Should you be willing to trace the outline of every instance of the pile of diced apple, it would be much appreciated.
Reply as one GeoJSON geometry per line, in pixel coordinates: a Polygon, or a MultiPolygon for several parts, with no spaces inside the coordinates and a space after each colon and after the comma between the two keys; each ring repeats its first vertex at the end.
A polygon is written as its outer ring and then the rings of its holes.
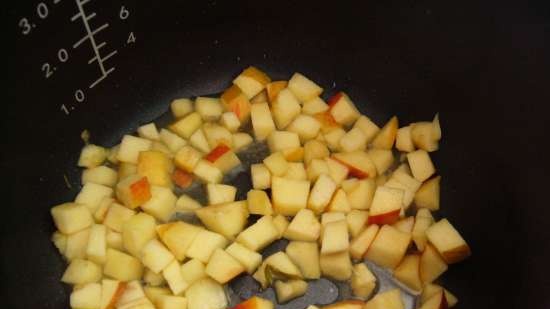
{"type": "MultiPolygon", "coordinates": [[[[433,282],[453,264],[469,256],[470,248],[448,219],[435,220],[432,214],[440,208],[440,181],[429,153],[438,149],[441,132],[438,115],[433,121],[417,122],[400,128],[396,116],[381,127],[359,112],[351,98],[343,92],[336,93],[325,102],[322,97],[323,88],[298,72],[287,81],[274,81],[256,67],[248,67],[219,98],[206,97],[173,100],[170,107],[175,120],[160,131],[153,122],[139,127],[136,135],[125,135],[119,144],[109,149],[88,143],[82,150],[78,165],[83,168],[81,189],[74,201],[55,206],[50,211],[57,229],[51,239],[69,264],[61,280],[74,286],[70,299],[71,307],[83,309],[130,309],[147,308],[170,309],[225,309],[229,302],[222,286],[241,274],[249,274],[264,288],[273,287],[280,304],[306,294],[309,281],[324,277],[339,281],[349,281],[356,299],[329,305],[326,309],[404,309],[399,288],[374,295],[378,280],[363,261],[367,259],[390,270],[397,281],[419,297],[421,309],[452,307],[457,301],[456,297],[433,282]],[[255,140],[268,146],[270,155],[249,164],[252,187],[244,200],[236,200],[238,188],[222,183],[224,176],[242,164],[239,155],[255,140]],[[196,182],[204,185],[208,205],[204,206],[184,192],[196,182]],[[262,250],[282,237],[289,241],[286,249],[262,258],[262,250]],[[193,214],[201,224],[177,220],[177,213],[193,214]],[[252,132],[243,131],[249,121],[252,132]],[[249,224],[250,215],[258,219],[249,224]]],[[[273,303],[257,296],[238,304],[235,309],[273,309],[273,303]]]]}

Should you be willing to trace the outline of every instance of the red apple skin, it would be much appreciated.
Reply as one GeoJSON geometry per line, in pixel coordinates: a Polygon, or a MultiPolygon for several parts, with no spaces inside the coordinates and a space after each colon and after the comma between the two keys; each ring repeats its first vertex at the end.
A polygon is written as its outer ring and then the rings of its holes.
{"type": "Polygon", "coordinates": [[[337,158],[333,156],[331,158],[344,165],[348,168],[349,172],[348,171],[348,176],[354,177],[360,179],[364,179],[369,178],[369,174],[337,158]]]}
{"type": "Polygon", "coordinates": [[[331,113],[330,115],[330,110],[327,110],[327,111],[319,113],[313,115],[315,119],[316,119],[321,123],[322,127],[322,128],[326,128],[328,129],[333,128],[337,128],[341,127],[341,125],[337,123],[331,113]]]}
{"type": "Polygon", "coordinates": [[[327,103],[329,107],[329,110],[342,98],[343,94],[343,92],[339,91],[341,92],[337,92],[336,94],[329,98],[329,101],[328,99],[327,103]]]}
{"type": "Polygon", "coordinates": [[[392,224],[398,221],[400,212],[400,209],[398,209],[387,213],[371,216],[368,217],[368,224],[378,224],[376,225],[392,224]]]}
{"type": "Polygon", "coordinates": [[[151,198],[150,185],[148,181],[147,177],[144,177],[139,180],[131,185],[130,184],[130,189],[132,196],[133,199],[140,204],[142,204],[146,202],[151,198]]]}
{"type": "Polygon", "coordinates": [[[177,185],[182,188],[186,188],[190,186],[193,182],[193,178],[192,174],[186,172],[180,169],[175,169],[172,175],[172,179],[176,184],[177,185]]]}
{"type": "Polygon", "coordinates": [[[126,282],[121,282],[118,286],[118,287],[110,302],[105,309],[114,309],[117,303],[119,298],[121,297],[124,292],[126,288],[127,284],[126,282]]]}
{"type": "Polygon", "coordinates": [[[441,294],[442,296],[440,305],[439,309],[448,309],[449,307],[448,308],[448,304],[445,294],[444,290],[441,294]]]}
{"type": "Polygon", "coordinates": [[[229,147],[221,142],[219,145],[214,148],[211,152],[206,155],[205,159],[210,162],[213,163],[220,157],[230,150],[230,147],[229,147]]]}

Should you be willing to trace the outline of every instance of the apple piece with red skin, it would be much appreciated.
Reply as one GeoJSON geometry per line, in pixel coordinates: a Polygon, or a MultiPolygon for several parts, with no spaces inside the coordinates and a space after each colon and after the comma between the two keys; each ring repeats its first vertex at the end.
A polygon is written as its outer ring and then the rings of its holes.
{"type": "Polygon", "coordinates": [[[269,103],[271,103],[275,101],[280,91],[286,88],[287,88],[288,82],[286,81],[274,81],[272,82],[267,84],[266,87],[267,95],[269,103]]]}
{"type": "Polygon", "coordinates": [[[235,85],[233,85],[225,90],[220,99],[226,110],[233,112],[237,116],[241,123],[245,122],[248,118],[250,114],[250,109],[251,105],[249,100],[239,87],[235,85]]]}
{"type": "Polygon", "coordinates": [[[100,309],[114,309],[119,299],[122,295],[126,289],[127,283],[116,280],[103,279],[102,284],[102,289],[100,305],[100,309]]]}
{"type": "Polygon", "coordinates": [[[231,309],[272,309],[274,308],[274,304],[270,301],[266,299],[261,298],[257,296],[253,296],[247,300],[238,304],[234,307],[231,309]]]}
{"type": "Polygon", "coordinates": [[[172,174],[172,179],[177,186],[184,189],[187,188],[192,185],[193,181],[193,175],[178,168],[177,170],[176,168],[172,174]]]}
{"type": "Polygon", "coordinates": [[[447,219],[443,219],[432,225],[426,230],[426,234],[429,241],[440,254],[447,264],[457,263],[465,259],[471,255],[471,251],[469,246],[456,229],[451,224],[447,219]]]}
{"type": "Polygon", "coordinates": [[[329,99],[328,103],[329,107],[329,112],[332,116],[335,121],[340,124],[345,126],[353,124],[361,115],[349,97],[343,92],[339,92],[329,99]]]}
{"type": "Polygon", "coordinates": [[[379,224],[379,225],[395,223],[399,218],[402,208],[403,190],[382,186],[376,189],[370,209],[368,224],[379,224]]]}
{"type": "Polygon", "coordinates": [[[333,153],[332,158],[348,167],[349,171],[349,176],[358,178],[359,179],[370,178],[374,178],[377,174],[376,167],[366,152],[362,151],[353,151],[355,152],[339,153],[333,153]]]}
{"type": "Polygon", "coordinates": [[[334,118],[330,112],[330,110],[327,110],[327,111],[319,113],[314,114],[313,117],[318,120],[321,125],[321,132],[325,134],[333,130],[333,129],[337,129],[342,127],[334,118]]]}
{"type": "Polygon", "coordinates": [[[222,143],[221,143],[213,149],[212,148],[211,152],[206,155],[204,159],[212,163],[213,163],[217,160],[223,155],[227,152],[230,151],[230,147],[222,143]]]}
{"type": "Polygon", "coordinates": [[[132,175],[127,177],[121,181],[117,184],[116,193],[118,199],[126,206],[131,209],[135,209],[151,199],[152,196],[150,183],[147,178],[139,175],[132,175]]]}
{"type": "Polygon", "coordinates": [[[397,117],[393,116],[378,133],[371,143],[373,148],[380,149],[386,149],[390,150],[393,146],[396,138],[399,124],[397,117]]]}
{"type": "Polygon", "coordinates": [[[448,309],[449,307],[447,299],[445,293],[442,291],[434,295],[425,302],[424,302],[420,308],[421,309],[448,309]]]}

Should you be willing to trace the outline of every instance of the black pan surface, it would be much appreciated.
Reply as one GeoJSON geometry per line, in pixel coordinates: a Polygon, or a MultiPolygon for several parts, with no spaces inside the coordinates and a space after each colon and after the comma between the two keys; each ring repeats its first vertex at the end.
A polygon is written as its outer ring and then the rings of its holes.
{"type": "MultiPolygon", "coordinates": [[[[548,151],[549,47],[550,16],[548,4],[493,1],[454,2],[444,1],[363,1],[355,3],[291,2],[234,2],[214,1],[110,1],[92,1],[88,6],[104,13],[103,18],[118,18],[121,4],[131,9],[130,17],[116,29],[136,32],[136,42],[130,48],[119,42],[113,45],[121,50],[116,61],[116,71],[104,82],[86,93],[86,101],[77,106],[72,96],[81,82],[93,79],[89,70],[59,70],[52,79],[44,79],[40,65],[56,56],[51,46],[63,47],[67,36],[78,37],[76,31],[62,23],[58,27],[42,28],[31,40],[16,28],[16,61],[7,64],[13,72],[15,94],[8,99],[3,131],[2,167],[7,200],[4,204],[0,261],[2,296],[4,308],[67,308],[69,290],[59,282],[65,264],[49,240],[54,229],[48,210],[53,205],[73,199],[79,188],[79,170],[75,167],[81,145],[80,131],[90,129],[94,143],[112,146],[125,133],[165,112],[171,99],[219,92],[227,86],[232,77],[248,65],[256,65],[275,78],[287,78],[296,70],[324,85],[327,96],[339,89],[348,92],[363,112],[381,124],[395,114],[403,124],[431,118],[435,112],[440,112],[443,126],[443,144],[434,159],[443,180],[441,216],[449,217],[471,245],[474,255],[467,261],[450,268],[442,282],[461,299],[458,308],[550,308],[550,244],[548,194],[548,151]],[[68,116],[59,110],[64,102],[76,107],[68,116]],[[65,183],[64,174],[72,186],[69,190],[65,183]]],[[[36,8],[38,1],[27,1],[8,11],[14,25],[36,8]]],[[[63,0],[63,6],[49,12],[50,16],[74,13],[75,3],[63,0]]],[[[70,54],[73,63],[84,62],[91,57],[82,50],[70,54]]]]}

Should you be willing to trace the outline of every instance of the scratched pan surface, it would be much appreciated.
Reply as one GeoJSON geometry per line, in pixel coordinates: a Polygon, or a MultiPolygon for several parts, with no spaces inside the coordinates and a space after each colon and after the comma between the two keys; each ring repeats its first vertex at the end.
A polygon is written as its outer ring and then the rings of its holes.
{"type": "MultiPolygon", "coordinates": [[[[82,144],[79,135],[84,128],[92,132],[92,142],[109,146],[115,144],[123,134],[165,113],[171,99],[219,92],[244,66],[257,65],[277,80],[299,70],[324,86],[326,95],[345,89],[363,111],[380,124],[396,113],[402,123],[431,118],[436,111],[440,111],[445,137],[434,159],[443,178],[442,209],[438,216],[448,216],[471,244],[474,254],[469,261],[452,266],[441,282],[460,298],[459,308],[550,308],[549,254],[550,234],[546,228],[550,212],[547,206],[548,142],[548,91],[549,47],[543,36],[549,28],[548,4],[528,3],[505,4],[500,1],[486,1],[482,4],[434,1],[364,1],[359,4],[290,3],[286,5],[257,1],[240,5],[223,1],[163,1],[151,2],[122,0],[104,1],[22,1],[8,11],[16,38],[15,61],[6,61],[16,85],[5,100],[2,163],[7,201],[4,205],[0,257],[2,296],[5,308],[68,308],[68,289],[58,281],[66,265],[48,240],[54,229],[48,211],[52,205],[73,199],[79,188],[79,170],[74,167],[82,144]],[[64,174],[72,187],[65,186],[64,174]]],[[[325,304],[350,294],[344,285],[321,280],[310,285],[307,295],[280,308],[299,309],[310,303],[325,304]]],[[[257,287],[245,276],[230,285],[232,301],[251,295],[257,287]]],[[[247,188],[245,173],[234,178],[242,190],[247,188]]],[[[376,272],[385,283],[384,272],[376,272]]],[[[273,298],[272,290],[262,294],[273,298]]]]}

